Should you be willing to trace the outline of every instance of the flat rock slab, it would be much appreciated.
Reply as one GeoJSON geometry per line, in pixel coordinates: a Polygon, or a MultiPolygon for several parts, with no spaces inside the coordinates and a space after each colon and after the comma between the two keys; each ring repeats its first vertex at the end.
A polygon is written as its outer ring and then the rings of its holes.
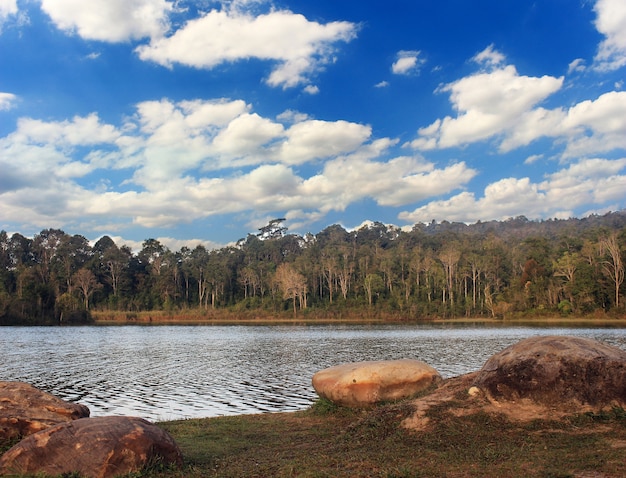
{"type": "Polygon", "coordinates": [[[82,418],[89,417],[90,413],[89,409],[83,405],[64,401],[53,395],[45,392],[27,383],[11,381],[0,381],[0,441],[26,436],[37,432],[60,423],[82,418]]]}
{"type": "Polygon", "coordinates": [[[135,417],[97,417],[79,419],[74,421],[60,424],[29,436],[10,449],[0,457],[0,475],[12,475],[41,474],[53,476],[75,473],[87,478],[108,478],[138,472],[152,464],[173,464],[178,466],[182,465],[182,453],[171,436],[160,428],[143,419],[135,417]]]}
{"type": "Polygon", "coordinates": [[[424,390],[441,380],[441,376],[434,368],[423,362],[409,359],[387,361],[369,361],[344,364],[328,368],[314,374],[312,381],[313,386],[318,395],[340,405],[350,407],[369,407],[381,402],[398,400],[411,397],[424,390]]]}
{"type": "Polygon", "coordinates": [[[608,406],[626,407],[626,351],[591,339],[563,336],[542,336],[523,340],[490,357],[478,373],[473,385],[485,393],[490,400],[499,401],[510,401],[527,400],[557,409],[588,409],[589,407],[601,409],[608,406]]]}

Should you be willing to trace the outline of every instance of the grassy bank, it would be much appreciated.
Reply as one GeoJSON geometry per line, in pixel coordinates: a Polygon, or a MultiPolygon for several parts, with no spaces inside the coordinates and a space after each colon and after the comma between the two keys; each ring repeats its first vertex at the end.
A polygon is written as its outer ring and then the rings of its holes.
{"type": "Polygon", "coordinates": [[[291,311],[276,312],[260,309],[239,310],[223,309],[191,309],[168,311],[163,310],[134,312],[120,311],[92,311],[91,316],[96,324],[209,324],[285,324],[338,323],[415,323],[436,322],[517,324],[522,323],[552,323],[589,324],[594,326],[611,325],[626,325],[626,316],[619,314],[596,313],[585,315],[563,315],[551,312],[530,312],[511,314],[507,317],[473,316],[442,317],[438,316],[413,317],[404,313],[396,311],[373,310],[365,309],[327,310],[311,310],[298,313],[295,317],[291,311]]]}
{"type": "Polygon", "coordinates": [[[186,463],[181,470],[151,470],[143,476],[178,477],[446,477],[623,477],[626,464],[626,415],[622,409],[602,414],[584,414],[557,420],[535,420],[515,422],[499,414],[490,414],[480,410],[460,417],[457,410],[463,407],[463,397],[431,408],[427,413],[429,421],[425,429],[417,431],[402,427],[402,421],[415,412],[411,402],[386,405],[366,412],[334,407],[327,402],[319,401],[309,410],[300,412],[241,416],[167,422],[160,425],[170,432],[182,448],[186,463]]]}

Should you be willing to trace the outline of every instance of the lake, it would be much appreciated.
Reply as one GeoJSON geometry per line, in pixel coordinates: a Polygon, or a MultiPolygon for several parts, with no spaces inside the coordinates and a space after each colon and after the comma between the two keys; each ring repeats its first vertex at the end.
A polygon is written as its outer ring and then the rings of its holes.
{"type": "Polygon", "coordinates": [[[24,381],[66,400],[77,401],[89,407],[92,416],[115,415],[133,415],[156,421],[240,414],[300,410],[308,407],[317,397],[311,385],[311,376],[320,369],[347,362],[409,358],[423,361],[436,368],[445,378],[479,370],[491,355],[520,340],[535,335],[569,335],[592,338],[626,349],[626,328],[552,328],[511,326],[426,324],[422,325],[387,325],[231,326],[92,326],[70,327],[0,327],[0,380],[24,381]]]}

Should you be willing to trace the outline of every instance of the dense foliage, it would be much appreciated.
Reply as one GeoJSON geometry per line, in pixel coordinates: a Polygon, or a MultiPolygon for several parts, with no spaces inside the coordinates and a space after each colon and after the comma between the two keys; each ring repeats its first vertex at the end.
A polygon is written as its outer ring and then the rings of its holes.
{"type": "Polygon", "coordinates": [[[534,221],[521,217],[502,222],[481,222],[471,225],[447,222],[416,225],[409,233],[377,222],[350,232],[335,224],[314,235],[301,236],[288,233],[279,218],[232,246],[210,251],[201,246],[172,251],[155,239],[148,239],[136,254],[126,246],[119,247],[106,235],[92,245],[81,235],[69,235],[58,229],[45,229],[32,238],[0,231],[0,324],[81,322],[89,319],[89,309],[135,312],[145,310],[172,310],[228,308],[232,310],[263,309],[276,312],[292,310],[294,314],[318,311],[330,314],[349,309],[394,311],[408,318],[452,316],[483,316],[502,317],[514,311],[547,310],[566,314],[624,310],[621,297],[624,274],[624,252],[626,241],[626,211],[581,219],[534,221]]]}

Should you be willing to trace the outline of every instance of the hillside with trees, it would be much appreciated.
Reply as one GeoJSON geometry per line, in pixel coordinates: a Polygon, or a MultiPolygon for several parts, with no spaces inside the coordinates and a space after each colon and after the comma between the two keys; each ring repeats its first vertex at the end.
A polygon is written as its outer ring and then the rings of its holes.
{"type": "Polygon", "coordinates": [[[91,311],[122,311],[128,313],[163,310],[176,314],[192,310],[198,314],[221,310],[244,314],[254,310],[283,316],[334,317],[347,312],[400,317],[413,320],[440,317],[503,317],[516,313],[599,314],[622,315],[625,310],[622,295],[625,269],[626,211],[580,219],[531,221],[522,216],[505,221],[480,222],[470,225],[446,222],[416,225],[408,232],[376,222],[350,232],[335,224],[316,234],[291,235],[280,217],[232,246],[210,251],[202,246],[172,251],[155,239],[147,239],[137,253],[105,236],[92,245],[82,235],[70,235],[59,229],[45,229],[32,238],[0,231],[0,324],[49,324],[89,322],[91,311]]]}

